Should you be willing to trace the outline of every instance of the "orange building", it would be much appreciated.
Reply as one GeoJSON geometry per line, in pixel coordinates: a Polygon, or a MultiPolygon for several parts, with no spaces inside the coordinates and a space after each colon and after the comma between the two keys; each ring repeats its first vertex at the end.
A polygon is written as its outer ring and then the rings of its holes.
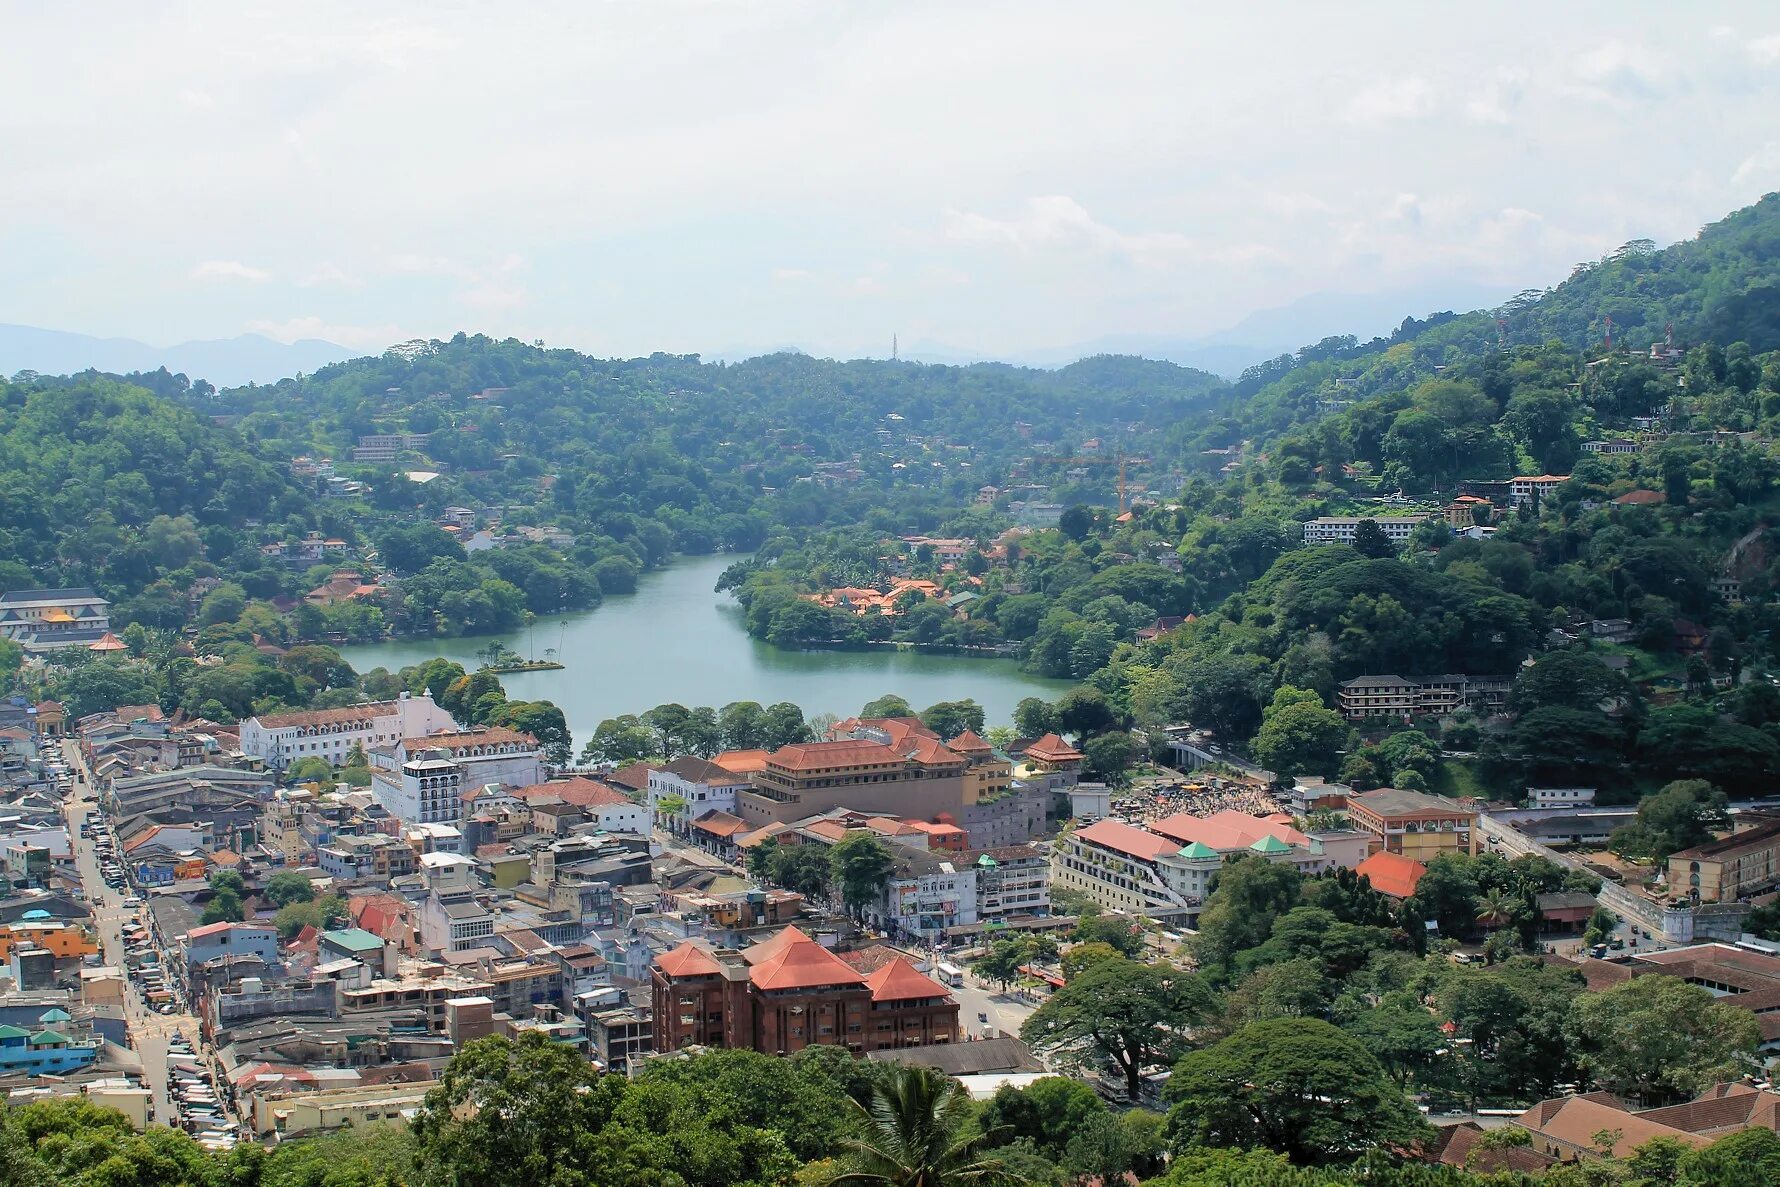
{"type": "Polygon", "coordinates": [[[59,922],[21,920],[10,925],[0,926],[0,962],[9,960],[15,948],[22,944],[49,950],[57,960],[76,960],[99,953],[98,943],[82,929],[59,922]]]}

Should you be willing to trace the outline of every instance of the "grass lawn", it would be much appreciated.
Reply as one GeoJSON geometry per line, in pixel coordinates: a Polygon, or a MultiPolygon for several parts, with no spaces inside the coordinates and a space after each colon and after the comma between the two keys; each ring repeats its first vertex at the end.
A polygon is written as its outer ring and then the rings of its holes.
{"type": "Polygon", "coordinates": [[[1465,798],[1492,799],[1496,794],[1485,784],[1472,762],[1465,760],[1448,759],[1440,763],[1430,783],[1429,789],[1432,793],[1453,798],[1465,798]]]}

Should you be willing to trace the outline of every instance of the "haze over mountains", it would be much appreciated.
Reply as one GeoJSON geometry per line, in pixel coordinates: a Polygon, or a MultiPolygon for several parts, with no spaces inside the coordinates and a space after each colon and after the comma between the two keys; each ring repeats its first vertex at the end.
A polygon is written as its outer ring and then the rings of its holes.
{"type": "Polygon", "coordinates": [[[303,339],[288,344],[254,333],[226,339],[183,342],[159,348],[128,338],[108,338],[22,325],[0,324],[0,374],[11,375],[26,369],[44,374],[73,374],[90,368],[109,373],[151,372],[161,367],[223,387],[253,382],[271,382],[353,357],[360,352],[319,339],[303,339]]]}
{"type": "MultiPolygon", "coordinates": [[[[1227,328],[1199,336],[1122,334],[1067,345],[985,356],[955,344],[919,341],[902,345],[902,358],[952,366],[990,361],[1053,369],[1096,354],[1122,354],[1164,360],[1234,379],[1247,367],[1333,335],[1354,334],[1363,340],[1391,331],[1406,316],[1422,316],[1433,310],[1466,311],[1494,306],[1511,294],[1504,289],[1454,281],[1363,294],[1313,293],[1283,306],[1255,311],[1227,328]]],[[[288,344],[251,332],[227,339],[190,341],[159,348],[130,338],[109,338],[22,325],[0,324],[0,376],[30,370],[45,374],[69,374],[91,369],[118,374],[162,368],[223,387],[272,382],[366,353],[320,339],[302,339],[288,344]]],[[[711,360],[734,361],[798,347],[788,344],[709,352],[711,360]]]]}

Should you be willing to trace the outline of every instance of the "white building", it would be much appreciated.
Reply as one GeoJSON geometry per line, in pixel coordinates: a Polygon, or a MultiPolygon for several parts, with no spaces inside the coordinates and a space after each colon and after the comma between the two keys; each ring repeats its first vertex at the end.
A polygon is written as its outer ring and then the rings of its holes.
{"type": "Polygon", "coordinates": [[[687,756],[675,760],[662,768],[652,768],[649,773],[648,786],[649,806],[670,832],[682,836],[687,835],[692,821],[713,810],[735,815],[737,793],[751,787],[748,778],[697,757],[687,756]],[[677,811],[667,811],[661,803],[670,797],[677,797],[681,803],[677,811]]]}
{"type": "Polygon", "coordinates": [[[464,769],[444,752],[422,750],[396,770],[380,768],[373,771],[371,789],[375,798],[384,809],[407,824],[460,824],[463,818],[464,769]]]}
{"type": "Polygon", "coordinates": [[[17,590],[0,594],[0,636],[17,642],[29,652],[41,652],[68,646],[89,646],[100,639],[110,628],[108,602],[86,586],[73,588],[17,590]]]}
{"type": "Polygon", "coordinates": [[[538,805],[555,801],[580,809],[589,821],[605,832],[651,835],[655,813],[649,804],[634,800],[607,784],[580,776],[535,784],[517,789],[514,793],[529,805],[538,805]]]}
{"type": "Polygon", "coordinates": [[[480,726],[465,730],[452,726],[436,732],[425,732],[403,737],[394,746],[370,755],[372,767],[396,771],[423,752],[439,752],[462,768],[462,782],[467,787],[480,787],[492,784],[519,787],[535,783],[544,778],[543,756],[537,740],[531,735],[504,727],[480,726]]]}
{"type": "Polygon", "coordinates": [[[1066,833],[1055,842],[1051,858],[1053,888],[1084,892],[1105,908],[1153,918],[1195,918],[1210,880],[1223,863],[1222,855],[1199,842],[1183,848],[1180,843],[1116,820],[1107,819],[1066,833]]]}
{"type": "Polygon", "coordinates": [[[1527,793],[1529,807],[1537,808],[1566,807],[1593,805],[1597,789],[1592,787],[1546,788],[1535,788],[1529,787],[1527,793]]]}
{"type": "Polygon", "coordinates": [[[936,943],[946,929],[978,922],[978,872],[975,866],[964,861],[943,860],[931,854],[898,854],[895,866],[885,882],[882,898],[873,911],[876,922],[894,935],[917,937],[927,943],[936,943]]]}
{"type": "Polygon", "coordinates": [[[337,766],[343,765],[355,744],[368,753],[395,745],[404,739],[456,728],[453,718],[425,693],[416,696],[405,692],[396,700],[332,709],[298,711],[251,717],[241,721],[240,740],[242,753],[262,759],[272,769],[281,769],[302,758],[319,757],[337,766]]]}
{"type": "Polygon", "coordinates": [[[1428,514],[1368,517],[1328,516],[1316,518],[1303,523],[1303,537],[1306,544],[1353,543],[1360,523],[1369,521],[1376,524],[1388,540],[1399,545],[1407,541],[1417,525],[1432,517],[1428,514]]]}
{"type": "Polygon", "coordinates": [[[1528,504],[1537,499],[1543,503],[1555,492],[1558,487],[1569,480],[1569,475],[1518,476],[1511,480],[1511,497],[1516,506],[1528,504]]]}
{"type": "Polygon", "coordinates": [[[1050,914],[1051,869],[1048,855],[1036,846],[1031,843],[985,850],[974,855],[977,919],[986,922],[1013,916],[1041,916],[1050,914]]]}

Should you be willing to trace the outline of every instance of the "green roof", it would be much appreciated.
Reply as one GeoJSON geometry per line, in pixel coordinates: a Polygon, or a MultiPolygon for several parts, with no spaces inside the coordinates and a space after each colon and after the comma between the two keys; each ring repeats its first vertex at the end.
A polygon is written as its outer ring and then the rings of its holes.
{"type": "Polygon", "coordinates": [[[52,1030],[45,1030],[29,1038],[29,1046],[46,1046],[54,1044],[66,1044],[71,1041],[67,1036],[52,1030]]]}
{"type": "Polygon", "coordinates": [[[981,867],[994,867],[999,864],[991,855],[984,853],[979,858],[976,864],[981,867]]]}
{"type": "Polygon", "coordinates": [[[357,928],[325,931],[321,938],[332,945],[356,952],[367,952],[382,949],[384,942],[381,938],[363,929],[357,928]]]}
{"type": "Polygon", "coordinates": [[[50,911],[38,908],[30,910],[23,913],[21,920],[33,920],[48,919],[52,918],[50,911]]]}
{"type": "Polygon", "coordinates": [[[1215,859],[1219,856],[1218,852],[1202,842],[1195,841],[1180,850],[1179,856],[1191,860],[1215,859]]]}
{"type": "Polygon", "coordinates": [[[40,1016],[38,1021],[42,1023],[49,1023],[70,1021],[72,1017],[69,1013],[58,1008],[52,1008],[40,1016]]]}
{"type": "Polygon", "coordinates": [[[4,1024],[0,1024],[0,1039],[9,1039],[27,1037],[30,1032],[18,1027],[4,1024]]]}
{"type": "Polygon", "coordinates": [[[1290,851],[1291,846],[1272,835],[1267,835],[1258,840],[1249,847],[1251,851],[1264,854],[1276,854],[1290,851]]]}

